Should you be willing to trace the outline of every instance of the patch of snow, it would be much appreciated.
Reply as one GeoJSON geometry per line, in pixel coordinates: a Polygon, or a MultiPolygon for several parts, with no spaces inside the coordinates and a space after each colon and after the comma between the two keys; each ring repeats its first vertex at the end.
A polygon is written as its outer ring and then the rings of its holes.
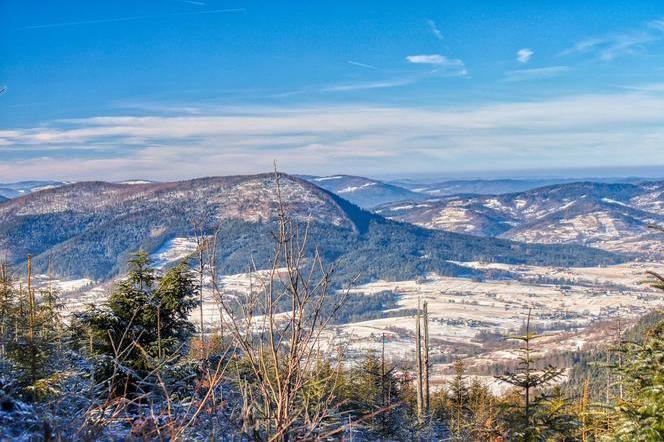
{"type": "Polygon", "coordinates": [[[522,199],[516,199],[515,201],[515,205],[517,209],[521,209],[525,207],[527,205],[527,201],[522,199]]]}
{"type": "Polygon", "coordinates": [[[403,206],[392,207],[391,209],[392,211],[407,210],[414,208],[414,205],[405,205],[403,206]]]}
{"type": "Polygon", "coordinates": [[[197,250],[197,244],[195,238],[191,237],[176,237],[168,240],[156,251],[150,256],[153,261],[156,268],[162,268],[168,264],[172,263],[187,257],[197,250]]]}
{"type": "Polygon", "coordinates": [[[61,291],[66,293],[78,290],[82,288],[90,285],[94,283],[94,281],[88,278],[79,278],[81,279],[72,280],[58,281],[54,282],[54,286],[61,291]]]}
{"type": "Polygon", "coordinates": [[[575,204],[575,201],[571,201],[561,206],[558,210],[563,210],[570,207],[575,204]]]}
{"type": "Polygon", "coordinates": [[[623,203],[622,202],[607,198],[603,198],[601,199],[603,202],[620,205],[622,206],[629,207],[627,204],[623,203]]]}
{"type": "Polygon", "coordinates": [[[320,182],[324,181],[341,179],[344,177],[342,176],[328,176],[330,177],[325,177],[315,178],[314,181],[320,182]]]}
{"type": "MultiPolygon", "coordinates": [[[[45,186],[41,186],[35,187],[30,189],[31,192],[35,192],[43,190],[53,189],[61,186],[57,185],[43,185],[45,186]]],[[[23,193],[26,191],[24,190],[20,190],[21,193],[23,193]]]]}
{"type": "Polygon", "coordinates": [[[357,190],[376,185],[378,183],[374,182],[369,182],[371,183],[366,183],[360,186],[350,186],[340,190],[336,193],[347,193],[354,192],[357,190]]]}
{"type": "Polygon", "coordinates": [[[151,181],[145,180],[127,180],[129,181],[124,181],[119,184],[131,185],[150,184],[151,184],[151,181]]]}

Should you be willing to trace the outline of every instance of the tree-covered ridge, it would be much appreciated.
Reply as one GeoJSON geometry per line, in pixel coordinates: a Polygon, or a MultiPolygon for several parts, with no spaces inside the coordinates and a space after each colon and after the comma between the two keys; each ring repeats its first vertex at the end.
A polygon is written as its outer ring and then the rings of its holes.
{"type": "MultiPolygon", "coordinates": [[[[274,195],[274,178],[271,174],[245,177],[208,178],[175,183],[125,185],[96,182],[75,184],[43,191],[10,201],[0,208],[0,249],[17,265],[27,253],[33,254],[35,271],[45,273],[49,264],[56,275],[72,278],[81,277],[102,280],[122,273],[132,251],[140,247],[150,254],[172,238],[193,237],[200,226],[208,236],[220,231],[217,243],[219,269],[225,272],[244,272],[253,262],[267,268],[271,251],[270,236],[275,227],[277,204],[274,195]]],[[[616,263],[624,260],[620,255],[576,246],[558,246],[526,245],[509,241],[427,230],[407,224],[394,222],[368,212],[303,180],[283,175],[282,196],[287,209],[298,223],[308,225],[326,262],[338,260],[361,266],[363,278],[413,278],[430,271],[448,275],[474,275],[476,271],[458,267],[447,261],[474,261],[585,266],[616,263]]]]}

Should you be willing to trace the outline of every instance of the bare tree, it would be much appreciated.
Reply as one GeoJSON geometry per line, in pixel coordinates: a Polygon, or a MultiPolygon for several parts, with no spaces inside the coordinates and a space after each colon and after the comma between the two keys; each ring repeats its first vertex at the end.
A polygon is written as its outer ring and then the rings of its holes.
{"type": "Polygon", "coordinates": [[[200,356],[203,358],[207,357],[207,347],[205,337],[204,312],[204,278],[207,260],[205,255],[210,253],[210,247],[215,245],[206,234],[204,219],[201,221],[192,221],[196,245],[196,252],[198,264],[197,270],[199,282],[199,325],[200,327],[199,334],[201,350],[200,356]]]}
{"type": "Polygon", "coordinates": [[[348,291],[331,294],[331,280],[335,266],[327,266],[316,249],[309,257],[307,251],[308,225],[303,226],[287,216],[287,211],[281,195],[280,176],[275,170],[277,229],[273,234],[275,245],[269,271],[262,273],[253,268],[258,278],[252,279],[250,292],[244,297],[224,297],[217,282],[213,277],[213,289],[223,311],[221,326],[228,329],[239,352],[236,381],[240,387],[244,404],[242,415],[244,433],[251,437],[278,441],[315,438],[332,417],[332,406],[335,396],[334,392],[341,367],[339,360],[335,367],[320,358],[320,347],[325,339],[329,339],[328,328],[332,319],[347,298],[348,291]]]}

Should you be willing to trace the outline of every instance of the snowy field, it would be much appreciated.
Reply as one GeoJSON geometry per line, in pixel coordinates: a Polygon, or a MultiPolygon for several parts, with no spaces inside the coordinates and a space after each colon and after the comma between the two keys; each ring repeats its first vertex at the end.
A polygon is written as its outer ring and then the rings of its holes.
{"type": "MultiPolygon", "coordinates": [[[[604,320],[620,318],[626,323],[654,308],[664,306],[664,296],[644,283],[646,268],[664,273],[664,265],[634,262],[615,266],[588,268],[563,268],[472,263],[459,264],[480,269],[504,270],[516,275],[516,279],[475,281],[463,278],[445,277],[433,274],[422,280],[392,281],[377,281],[352,288],[351,293],[368,295],[388,291],[398,294],[398,306],[388,312],[390,317],[338,325],[323,336],[321,347],[344,344],[346,358],[351,362],[371,351],[381,351],[384,334],[387,358],[394,360],[413,360],[415,320],[412,311],[420,301],[427,301],[430,318],[431,357],[433,361],[432,374],[443,379],[450,368],[449,360],[457,356],[463,358],[470,371],[498,362],[515,361],[516,353],[508,348],[485,349],[477,336],[489,333],[505,335],[516,333],[526,321],[528,310],[532,308],[532,324],[543,331],[544,337],[538,341],[542,352],[570,351],[605,342],[607,337],[590,326],[604,320]]],[[[100,304],[111,290],[112,283],[97,285],[91,280],[81,279],[70,281],[51,280],[52,286],[61,290],[67,305],[66,313],[82,309],[86,304],[100,304]]],[[[225,297],[232,303],[236,295],[258,289],[268,276],[266,270],[252,274],[222,275],[217,285],[225,297]]],[[[217,329],[222,312],[217,297],[213,295],[209,278],[204,281],[204,322],[207,330],[217,329]]],[[[168,253],[169,257],[190,251],[191,243],[179,241],[171,245],[181,253],[168,253]]],[[[49,281],[41,275],[34,281],[44,287],[49,281]]],[[[195,309],[190,319],[199,325],[199,310],[195,309]]]]}
{"type": "MultiPolygon", "coordinates": [[[[465,357],[468,346],[475,347],[472,356],[467,358],[466,363],[470,368],[499,362],[514,361],[516,353],[508,349],[484,352],[481,343],[474,339],[482,332],[497,333],[507,335],[517,332],[526,321],[528,310],[532,309],[532,326],[545,330],[538,344],[541,353],[579,349],[608,339],[588,326],[604,320],[622,318],[626,323],[654,308],[664,306],[664,295],[644,284],[646,268],[663,272],[664,265],[632,263],[600,268],[562,268],[471,263],[461,263],[469,267],[501,269],[517,274],[521,280],[478,281],[432,275],[423,281],[374,282],[357,287],[352,292],[369,294],[390,291],[400,295],[399,307],[395,313],[403,309],[406,315],[342,325],[337,327],[336,333],[350,343],[349,348],[352,354],[361,355],[368,351],[381,349],[383,333],[385,335],[385,353],[396,359],[413,359],[415,319],[408,311],[417,307],[418,300],[428,302],[432,359],[438,356],[465,357]],[[541,283],[542,277],[551,280],[565,279],[565,285],[541,283]]],[[[449,364],[437,364],[433,370],[449,368],[449,364]]]]}

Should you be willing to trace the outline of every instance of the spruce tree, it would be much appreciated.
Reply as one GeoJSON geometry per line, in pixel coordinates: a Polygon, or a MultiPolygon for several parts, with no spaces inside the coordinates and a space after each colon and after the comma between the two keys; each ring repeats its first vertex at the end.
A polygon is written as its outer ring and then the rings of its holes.
{"type": "Polygon", "coordinates": [[[625,364],[618,369],[624,380],[625,384],[626,397],[618,404],[618,420],[615,437],[619,440],[642,440],[647,441],[664,440],[664,320],[647,334],[644,344],[628,343],[625,364]]]}
{"type": "Polygon", "coordinates": [[[77,315],[77,326],[83,329],[80,334],[82,347],[89,346],[96,357],[97,366],[103,372],[95,376],[100,379],[100,374],[111,380],[111,390],[126,387],[132,391],[155,368],[166,363],[174,364],[186,353],[187,340],[195,330],[193,325],[188,319],[189,314],[198,304],[198,288],[194,281],[194,274],[185,262],[167,271],[162,277],[157,277],[146,253],[140,250],[129,261],[128,277],[115,286],[107,302],[100,308],[92,306],[86,311],[77,315]]]}
{"type": "Polygon", "coordinates": [[[463,362],[458,358],[454,364],[455,377],[449,386],[450,408],[450,430],[453,435],[453,439],[458,441],[465,440],[467,437],[465,421],[468,402],[468,390],[465,384],[465,368],[463,362]]]}
{"type": "Polygon", "coordinates": [[[496,378],[514,386],[521,390],[523,401],[523,407],[517,411],[517,418],[513,425],[513,433],[519,440],[530,441],[538,440],[546,429],[546,425],[540,425],[534,420],[535,413],[540,412],[547,396],[537,391],[562,376],[564,370],[550,365],[540,370],[536,369],[534,365],[536,358],[533,343],[540,336],[530,331],[531,313],[529,308],[526,325],[525,335],[509,337],[512,339],[522,341],[522,346],[518,349],[519,355],[519,365],[515,371],[496,376],[496,378]]]}
{"type": "MultiPolygon", "coordinates": [[[[659,321],[646,335],[642,343],[622,341],[620,350],[625,354],[624,363],[614,368],[624,383],[625,395],[617,406],[618,422],[616,428],[616,440],[664,440],[664,321],[659,321]]],[[[648,274],[653,278],[652,286],[664,292],[664,276],[650,270],[648,274]]],[[[664,228],[652,225],[653,229],[664,232],[664,228]]]]}

